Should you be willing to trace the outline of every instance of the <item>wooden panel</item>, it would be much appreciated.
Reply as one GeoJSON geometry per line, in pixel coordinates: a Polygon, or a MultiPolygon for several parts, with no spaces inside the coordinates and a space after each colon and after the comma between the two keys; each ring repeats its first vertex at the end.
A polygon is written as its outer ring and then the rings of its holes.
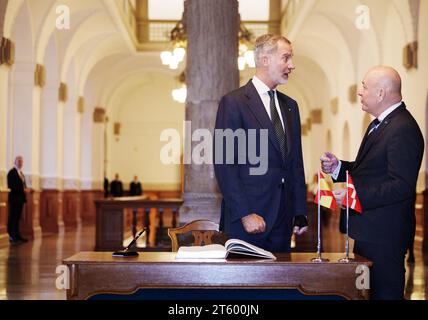
{"type": "Polygon", "coordinates": [[[123,213],[123,209],[119,207],[101,210],[97,208],[96,231],[96,245],[95,250],[99,251],[108,250],[114,250],[123,249],[123,220],[124,222],[123,213]]]}
{"type": "Polygon", "coordinates": [[[63,216],[65,227],[71,227],[73,228],[77,226],[77,224],[81,222],[80,209],[80,191],[74,190],[65,190],[63,193],[63,216]]]}
{"type": "Polygon", "coordinates": [[[9,244],[8,240],[7,227],[8,211],[7,202],[8,192],[4,191],[0,191],[0,247],[3,247],[8,245],[9,244]]]}
{"type": "Polygon", "coordinates": [[[61,191],[52,189],[46,189],[41,191],[40,212],[40,224],[42,229],[43,235],[47,235],[51,233],[58,233],[60,227],[64,226],[63,217],[63,195],[61,191]]]}
{"type": "Polygon", "coordinates": [[[103,199],[104,196],[103,191],[97,190],[82,190],[81,193],[81,216],[82,222],[89,223],[95,223],[96,219],[96,212],[95,205],[94,201],[96,200],[103,199]]]}
{"type": "Polygon", "coordinates": [[[155,246],[156,243],[162,240],[164,228],[171,225],[172,219],[171,209],[174,208],[178,209],[182,203],[182,199],[167,199],[153,200],[147,199],[147,195],[139,197],[125,197],[104,199],[95,201],[96,207],[96,251],[123,249],[123,244],[124,236],[131,234],[131,223],[133,218],[132,214],[132,210],[136,209],[140,212],[137,215],[137,223],[148,218],[148,221],[144,221],[144,225],[148,224],[147,236],[151,247],[155,246]],[[168,223],[160,222],[164,212],[168,212],[168,223]],[[149,217],[146,216],[142,209],[148,209],[149,217]],[[162,216],[157,208],[163,208],[162,216]]]}
{"type": "Polygon", "coordinates": [[[359,275],[356,271],[357,266],[362,265],[369,267],[371,263],[366,259],[356,256],[354,261],[347,263],[337,263],[343,254],[329,253],[324,256],[331,261],[326,263],[312,263],[311,260],[316,254],[308,253],[276,254],[278,260],[248,260],[244,259],[234,260],[175,260],[175,253],[161,252],[150,253],[145,252],[134,258],[125,259],[121,258],[113,258],[110,252],[82,252],[63,261],[71,270],[71,289],[67,290],[67,299],[85,299],[94,294],[105,293],[111,293],[130,294],[139,288],[253,288],[261,289],[284,288],[296,288],[306,294],[323,295],[337,295],[350,299],[368,299],[369,291],[363,289],[359,290],[356,286],[356,280],[359,275]]]}
{"type": "Polygon", "coordinates": [[[38,191],[32,190],[26,194],[27,202],[24,206],[21,219],[20,224],[21,235],[24,237],[32,240],[36,238],[41,237],[40,216],[40,192],[38,191]]]}

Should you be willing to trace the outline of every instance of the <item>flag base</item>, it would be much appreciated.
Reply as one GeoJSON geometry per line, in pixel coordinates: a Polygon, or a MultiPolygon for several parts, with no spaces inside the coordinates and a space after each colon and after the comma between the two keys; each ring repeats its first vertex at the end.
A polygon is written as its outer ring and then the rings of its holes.
{"type": "Polygon", "coordinates": [[[330,259],[321,258],[323,257],[319,256],[316,258],[311,259],[311,262],[318,263],[328,262],[329,260],[330,259]]]}

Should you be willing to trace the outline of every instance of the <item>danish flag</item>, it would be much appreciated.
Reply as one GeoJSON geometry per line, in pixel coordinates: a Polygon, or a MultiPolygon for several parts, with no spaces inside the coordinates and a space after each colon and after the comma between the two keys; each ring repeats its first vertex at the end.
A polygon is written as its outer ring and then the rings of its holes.
{"type": "Polygon", "coordinates": [[[347,203],[347,197],[348,199],[349,208],[350,208],[357,212],[362,213],[362,210],[360,202],[358,198],[356,190],[353,182],[351,177],[347,172],[347,191],[345,196],[343,199],[342,204],[346,209],[347,203]]]}

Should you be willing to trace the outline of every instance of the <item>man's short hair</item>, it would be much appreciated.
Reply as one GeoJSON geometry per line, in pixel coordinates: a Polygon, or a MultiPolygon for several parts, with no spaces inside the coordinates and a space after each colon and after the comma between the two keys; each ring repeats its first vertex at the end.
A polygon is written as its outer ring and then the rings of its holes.
{"type": "Polygon", "coordinates": [[[277,50],[278,46],[277,45],[279,41],[283,41],[290,45],[291,45],[291,41],[290,41],[285,37],[281,35],[267,34],[260,36],[256,39],[255,44],[255,54],[254,52],[256,65],[257,67],[262,56],[262,55],[268,55],[273,53],[277,50]]]}

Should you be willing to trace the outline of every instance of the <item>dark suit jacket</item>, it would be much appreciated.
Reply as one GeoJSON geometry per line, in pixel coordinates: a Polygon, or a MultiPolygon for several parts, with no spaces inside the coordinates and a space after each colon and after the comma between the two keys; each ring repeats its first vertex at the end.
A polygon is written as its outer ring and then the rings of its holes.
{"type": "Polygon", "coordinates": [[[25,187],[24,183],[20,177],[18,172],[16,168],[13,168],[8,172],[7,177],[7,181],[8,187],[11,191],[9,192],[8,199],[9,203],[17,204],[21,204],[26,202],[25,187]]]}
{"type": "MultiPolygon", "coordinates": [[[[301,131],[299,111],[296,101],[278,91],[277,94],[286,129],[287,147],[288,153],[284,162],[283,161],[272,123],[254,86],[250,80],[246,85],[226,95],[221,99],[218,110],[215,127],[217,129],[230,129],[234,131],[244,129],[248,137],[248,129],[256,129],[256,153],[260,156],[260,129],[268,129],[268,149],[267,172],[263,175],[250,175],[250,168],[256,168],[260,164],[251,164],[247,155],[243,164],[238,164],[237,144],[235,144],[234,164],[226,164],[226,145],[223,146],[223,164],[214,163],[215,173],[219,187],[223,195],[220,228],[226,232],[229,237],[235,237],[243,239],[250,237],[243,228],[241,218],[252,213],[256,213],[262,216],[266,222],[266,232],[256,237],[266,236],[272,228],[279,214],[284,215],[291,220],[294,216],[306,214],[306,191],[301,144],[301,131]],[[282,189],[281,183],[284,178],[285,184],[285,212],[279,212],[282,189]]],[[[216,150],[214,150],[214,161],[216,157],[216,150]]],[[[216,137],[215,142],[219,142],[216,137]]]]}
{"type": "Polygon", "coordinates": [[[123,195],[123,185],[121,181],[119,180],[113,180],[110,185],[110,194],[114,197],[122,197],[123,195]]]}
{"type": "Polygon", "coordinates": [[[416,185],[424,148],[423,136],[417,123],[410,113],[408,112],[404,103],[396,109],[382,121],[378,128],[367,137],[367,131],[360,147],[356,160],[352,162],[343,161],[337,182],[346,182],[346,169],[351,174],[363,211],[362,215],[350,211],[349,228],[349,235],[356,240],[381,244],[397,245],[407,247],[409,240],[413,237],[415,221],[414,206],[416,195],[416,185]]]}
{"type": "Polygon", "coordinates": [[[131,196],[135,196],[142,195],[143,192],[142,187],[140,182],[131,182],[130,185],[130,194],[131,196]]]}

